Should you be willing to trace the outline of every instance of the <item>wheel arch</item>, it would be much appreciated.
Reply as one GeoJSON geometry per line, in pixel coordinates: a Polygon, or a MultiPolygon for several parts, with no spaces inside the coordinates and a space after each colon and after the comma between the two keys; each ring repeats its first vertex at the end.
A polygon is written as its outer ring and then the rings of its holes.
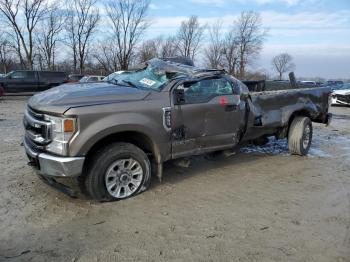
{"type": "Polygon", "coordinates": [[[311,121],[312,119],[312,112],[309,110],[311,109],[303,108],[301,109],[299,109],[290,114],[289,117],[285,118],[286,119],[284,123],[280,129],[276,132],[276,136],[278,139],[282,139],[287,137],[289,132],[290,127],[293,121],[296,117],[298,117],[302,116],[310,118],[311,121]]]}
{"type": "Polygon", "coordinates": [[[86,165],[94,154],[96,152],[100,149],[112,143],[119,142],[131,143],[138,147],[146,153],[150,159],[154,160],[157,163],[161,163],[162,159],[161,160],[161,155],[158,147],[154,141],[150,137],[144,133],[139,131],[120,131],[105,136],[96,141],[89,149],[86,154],[86,158],[84,166],[86,165]]]}
{"type": "Polygon", "coordinates": [[[292,122],[295,118],[296,117],[302,116],[310,118],[312,121],[312,114],[309,109],[304,108],[299,110],[298,110],[292,113],[289,118],[287,128],[288,126],[288,130],[292,122]]]}

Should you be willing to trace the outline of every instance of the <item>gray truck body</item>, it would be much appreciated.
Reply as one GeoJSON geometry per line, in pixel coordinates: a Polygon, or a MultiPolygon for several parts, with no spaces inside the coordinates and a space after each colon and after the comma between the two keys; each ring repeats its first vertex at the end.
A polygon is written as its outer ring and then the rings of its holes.
{"type": "Polygon", "coordinates": [[[188,66],[156,60],[150,61],[163,70],[177,70],[186,75],[169,81],[161,90],[142,89],[107,83],[94,83],[78,85],[65,85],[51,89],[33,96],[29,101],[24,119],[26,132],[24,140],[26,151],[31,163],[39,169],[41,174],[47,176],[80,176],[90,156],[100,147],[113,141],[121,141],[133,143],[146,152],[155,165],[156,173],[161,176],[161,164],[167,160],[237,147],[245,142],[261,137],[274,135],[279,138],[287,137],[288,127],[295,116],[308,116],[313,122],[328,123],[330,116],[328,112],[330,88],[312,88],[265,92],[250,93],[245,85],[236,79],[220,71],[207,71],[188,66]],[[64,156],[52,154],[45,149],[46,145],[37,143],[33,137],[46,137],[46,143],[50,143],[49,129],[40,125],[45,125],[44,114],[62,117],[77,118],[77,131],[69,142],[67,152],[64,156]],[[190,83],[200,82],[212,79],[230,82],[233,92],[209,96],[206,101],[177,101],[178,95],[177,90],[190,83]],[[35,125],[39,128],[31,128],[35,125]]]}

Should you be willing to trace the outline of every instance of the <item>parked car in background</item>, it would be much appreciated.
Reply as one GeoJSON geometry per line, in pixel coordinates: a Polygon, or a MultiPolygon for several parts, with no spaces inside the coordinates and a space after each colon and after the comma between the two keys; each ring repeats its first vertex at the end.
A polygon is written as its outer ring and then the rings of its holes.
{"type": "Polygon", "coordinates": [[[333,91],[345,89],[344,88],[346,89],[348,86],[347,84],[340,84],[338,85],[329,85],[331,86],[328,85],[333,91]]]}
{"type": "Polygon", "coordinates": [[[93,82],[97,82],[101,81],[106,77],[104,76],[88,75],[89,76],[85,76],[79,80],[79,83],[93,82]]]}
{"type": "Polygon", "coordinates": [[[327,86],[341,86],[345,83],[343,81],[337,80],[329,80],[326,82],[327,86]]]}
{"type": "Polygon", "coordinates": [[[68,76],[68,82],[71,83],[75,83],[80,81],[78,80],[80,80],[86,75],[78,74],[72,74],[68,76]]]}
{"type": "Polygon", "coordinates": [[[314,87],[318,86],[316,81],[299,81],[298,84],[300,84],[304,86],[310,87],[314,87]]]}
{"type": "Polygon", "coordinates": [[[2,78],[0,78],[0,85],[4,90],[5,94],[7,93],[30,92],[34,92],[43,91],[62,84],[68,82],[68,76],[65,72],[43,71],[16,70],[9,73],[2,78]]]}
{"type": "Polygon", "coordinates": [[[113,73],[112,73],[104,78],[103,81],[106,82],[112,81],[114,79],[119,75],[125,72],[123,71],[117,71],[113,73]]]}
{"type": "Polygon", "coordinates": [[[348,84],[339,85],[335,87],[332,88],[333,91],[332,96],[332,105],[350,105],[350,83],[346,83],[348,84]]]}

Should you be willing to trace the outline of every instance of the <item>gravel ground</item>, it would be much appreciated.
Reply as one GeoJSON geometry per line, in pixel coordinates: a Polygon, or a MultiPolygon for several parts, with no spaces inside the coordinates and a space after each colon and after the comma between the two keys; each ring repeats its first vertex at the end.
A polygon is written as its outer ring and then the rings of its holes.
{"type": "Polygon", "coordinates": [[[288,154],[285,141],[271,141],[267,146],[244,148],[233,157],[208,160],[200,156],[193,161],[190,168],[181,168],[166,164],[163,183],[154,180],[150,189],[142,194],[124,201],[109,203],[97,203],[84,198],[72,199],[44,184],[26,164],[26,157],[19,143],[23,132],[21,121],[27,98],[15,97],[0,100],[0,261],[194,261],[350,261],[350,108],[338,107],[332,109],[335,116],[331,126],[315,125],[313,146],[308,157],[292,156],[288,154]]]}

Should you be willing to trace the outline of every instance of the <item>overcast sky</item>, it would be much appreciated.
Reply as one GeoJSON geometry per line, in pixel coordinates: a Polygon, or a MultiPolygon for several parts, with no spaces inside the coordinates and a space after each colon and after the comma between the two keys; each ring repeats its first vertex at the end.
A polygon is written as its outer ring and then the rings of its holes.
{"type": "Polygon", "coordinates": [[[257,11],[261,13],[264,26],[270,30],[259,59],[254,66],[255,69],[264,69],[271,72],[271,61],[272,57],[282,52],[287,52],[291,54],[297,67],[295,73],[299,76],[320,76],[326,78],[350,78],[350,0],[153,0],[150,7],[150,15],[153,20],[153,24],[147,32],[148,38],[162,34],[166,35],[175,33],[182,20],[191,15],[197,15],[202,23],[209,23],[221,18],[226,25],[232,24],[233,19],[239,15],[241,11],[257,11]]]}

